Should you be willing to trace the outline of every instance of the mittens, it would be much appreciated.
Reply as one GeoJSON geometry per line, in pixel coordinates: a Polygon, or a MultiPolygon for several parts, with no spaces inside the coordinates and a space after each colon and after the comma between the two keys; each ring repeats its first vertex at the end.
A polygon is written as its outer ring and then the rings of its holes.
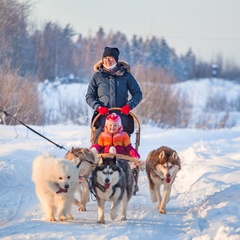
{"type": "Polygon", "coordinates": [[[93,144],[90,148],[90,150],[94,151],[92,152],[97,152],[98,153],[102,152],[102,147],[98,144],[93,144]]]}
{"type": "Polygon", "coordinates": [[[98,154],[99,153],[97,149],[95,147],[91,147],[91,149],[90,150],[94,153],[98,154]]]}
{"type": "Polygon", "coordinates": [[[136,150],[135,149],[131,149],[133,150],[130,150],[129,155],[133,158],[139,159],[140,157],[140,156],[136,150]]]}
{"type": "Polygon", "coordinates": [[[107,115],[109,112],[108,108],[103,106],[99,106],[97,110],[101,115],[107,115]]]}
{"type": "Polygon", "coordinates": [[[131,109],[129,105],[127,104],[121,108],[121,113],[128,115],[129,114],[131,109]]]}

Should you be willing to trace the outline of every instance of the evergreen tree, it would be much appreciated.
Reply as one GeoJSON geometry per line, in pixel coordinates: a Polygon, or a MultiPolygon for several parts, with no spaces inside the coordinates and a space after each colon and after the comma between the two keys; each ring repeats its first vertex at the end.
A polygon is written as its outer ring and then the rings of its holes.
{"type": "Polygon", "coordinates": [[[181,81],[185,80],[183,72],[183,70],[181,62],[178,58],[176,54],[173,51],[171,59],[171,64],[170,69],[172,73],[175,77],[177,79],[180,81],[181,81]]]}
{"type": "Polygon", "coordinates": [[[169,69],[170,67],[170,55],[171,51],[169,47],[164,38],[163,37],[160,41],[160,49],[158,59],[159,59],[158,61],[158,65],[163,68],[165,69],[169,69]]]}
{"type": "Polygon", "coordinates": [[[156,67],[160,66],[161,57],[160,54],[160,48],[158,40],[154,35],[148,42],[147,40],[146,48],[146,52],[144,60],[145,61],[145,65],[148,66],[156,67]]]}
{"type": "Polygon", "coordinates": [[[141,38],[139,38],[135,35],[134,35],[131,41],[131,45],[128,47],[130,47],[129,52],[129,62],[131,65],[136,64],[136,65],[142,62],[144,53],[144,48],[143,39],[141,38]]]}
{"type": "Polygon", "coordinates": [[[187,80],[193,77],[193,71],[195,64],[195,57],[190,48],[185,55],[185,56],[182,57],[183,71],[184,76],[184,80],[187,80]]]}

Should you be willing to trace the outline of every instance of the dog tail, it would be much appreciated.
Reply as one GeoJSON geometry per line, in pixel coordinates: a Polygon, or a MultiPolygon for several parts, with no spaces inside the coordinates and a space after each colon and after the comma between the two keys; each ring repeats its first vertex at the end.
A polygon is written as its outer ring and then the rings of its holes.
{"type": "Polygon", "coordinates": [[[152,165],[151,160],[153,156],[153,155],[156,151],[154,150],[150,152],[146,160],[146,169],[147,175],[149,182],[149,186],[151,190],[153,190],[155,185],[151,178],[152,165]]]}

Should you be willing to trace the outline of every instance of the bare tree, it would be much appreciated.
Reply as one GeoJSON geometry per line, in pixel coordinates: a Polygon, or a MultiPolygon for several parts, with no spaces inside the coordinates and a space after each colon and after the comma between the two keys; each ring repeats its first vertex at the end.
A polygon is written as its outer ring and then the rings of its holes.
{"type": "MultiPolygon", "coordinates": [[[[42,106],[40,97],[38,96],[37,85],[38,81],[36,79],[34,80],[29,77],[20,78],[18,70],[11,70],[8,64],[0,68],[0,107],[10,114],[27,124],[42,124],[43,122],[44,110],[40,107],[42,106]]],[[[12,125],[20,124],[13,119],[9,117],[6,118],[3,114],[0,119],[0,123],[12,125]]]]}
{"type": "Polygon", "coordinates": [[[27,17],[29,14],[29,7],[28,3],[20,3],[15,0],[1,0],[0,3],[0,63],[2,63],[6,60],[10,61],[11,66],[21,69],[22,72],[27,69],[28,60],[27,55],[28,42],[27,25],[27,17]]]}
{"type": "Polygon", "coordinates": [[[143,123],[150,123],[154,124],[158,126],[167,127],[186,127],[190,119],[191,110],[191,106],[188,97],[179,92],[174,89],[172,84],[175,82],[175,79],[168,73],[162,69],[157,69],[150,68],[142,70],[140,75],[141,77],[140,82],[143,93],[143,99],[139,107],[135,110],[140,117],[143,123]]]}

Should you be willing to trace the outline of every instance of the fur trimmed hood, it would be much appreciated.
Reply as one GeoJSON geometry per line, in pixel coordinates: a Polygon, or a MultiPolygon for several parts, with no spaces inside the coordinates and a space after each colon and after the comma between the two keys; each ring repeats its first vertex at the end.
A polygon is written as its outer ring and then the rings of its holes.
{"type": "MultiPolygon", "coordinates": [[[[117,63],[119,67],[119,69],[124,68],[125,68],[128,73],[132,72],[131,71],[131,68],[129,64],[126,62],[122,61],[118,61],[118,63],[117,63]]],[[[101,60],[95,64],[94,67],[94,71],[97,72],[100,70],[101,67],[103,70],[103,61],[101,60]]]]}

